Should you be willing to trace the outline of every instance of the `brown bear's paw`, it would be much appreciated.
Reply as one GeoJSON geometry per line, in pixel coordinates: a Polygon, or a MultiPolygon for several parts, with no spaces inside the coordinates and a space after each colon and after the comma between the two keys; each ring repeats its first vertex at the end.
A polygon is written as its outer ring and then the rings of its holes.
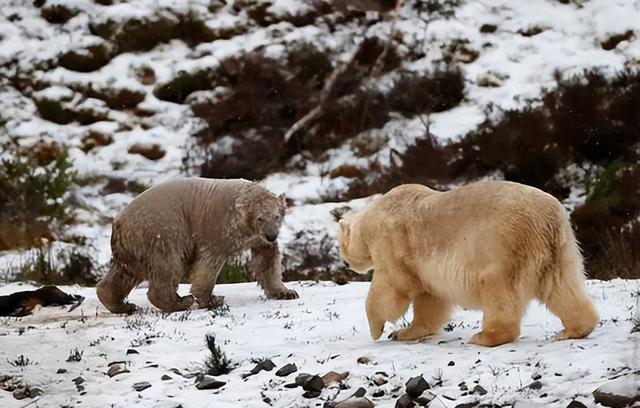
{"type": "Polygon", "coordinates": [[[105,305],[110,312],[116,314],[132,314],[136,313],[139,309],[135,304],[131,303],[120,303],[122,304],[114,305],[105,305]]]}
{"type": "Polygon", "coordinates": [[[197,298],[196,301],[198,308],[207,309],[216,309],[224,305],[224,296],[218,296],[214,295],[205,299],[197,298]]]}
{"type": "Polygon", "coordinates": [[[273,291],[266,293],[267,299],[272,299],[287,300],[300,298],[299,297],[298,293],[294,290],[285,288],[284,289],[275,291],[273,291]]]}
{"type": "Polygon", "coordinates": [[[389,339],[397,341],[416,341],[421,340],[435,333],[433,331],[426,328],[409,326],[409,327],[392,332],[388,337],[389,339]]]}

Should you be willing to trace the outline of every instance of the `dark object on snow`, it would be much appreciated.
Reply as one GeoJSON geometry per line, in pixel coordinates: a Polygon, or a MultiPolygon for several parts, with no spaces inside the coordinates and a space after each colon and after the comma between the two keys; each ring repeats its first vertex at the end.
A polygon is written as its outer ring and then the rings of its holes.
{"type": "Polygon", "coordinates": [[[485,395],[487,394],[487,390],[482,387],[483,386],[477,385],[473,388],[472,393],[472,394],[485,395]]]}
{"type": "Polygon", "coordinates": [[[297,371],[297,366],[293,363],[288,363],[278,370],[275,374],[276,376],[283,377],[287,376],[292,373],[297,371]]]}
{"type": "Polygon", "coordinates": [[[132,386],[134,390],[140,392],[152,386],[149,382],[136,382],[138,383],[134,383],[132,386]]]}
{"type": "Polygon", "coordinates": [[[75,309],[84,301],[84,297],[79,295],[70,295],[63,292],[55,286],[45,286],[36,290],[16,292],[5,296],[0,296],[0,316],[10,316],[17,317],[29,315],[37,305],[45,306],[57,306],[72,305],[69,312],[75,309]]]}
{"type": "Polygon", "coordinates": [[[406,392],[409,396],[413,398],[417,398],[422,395],[424,391],[430,388],[430,386],[425,379],[421,376],[417,376],[412,378],[407,381],[406,386],[406,392]]]}
{"type": "Polygon", "coordinates": [[[582,402],[575,400],[573,400],[568,404],[566,408],[588,408],[582,402]]]}
{"type": "Polygon", "coordinates": [[[200,390],[216,389],[220,388],[226,384],[226,382],[219,381],[217,380],[213,377],[208,375],[204,375],[202,379],[196,384],[196,388],[200,390]]]}
{"type": "Polygon", "coordinates": [[[396,401],[395,408],[413,408],[417,406],[417,405],[408,394],[404,394],[396,401]]]}
{"type": "Polygon", "coordinates": [[[303,389],[306,391],[320,392],[321,390],[325,388],[325,384],[323,380],[320,376],[316,375],[314,375],[307,380],[303,386],[303,389]]]}
{"type": "Polygon", "coordinates": [[[304,396],[302,397],[309,399],[318,398],[321,394],[321,392],[319,391],[307,391],[301,395],[304,396]]]}
{"type": "Polygon", "coordinates": [[[253,369],[248,373],[242,375],[242,378],[246,378],[252,375],[258,374],[260,372],[264,370],[265,371],[270,371],[275,368],[275,364],[269,359],[266,359],[259,361],[253,369]]]}

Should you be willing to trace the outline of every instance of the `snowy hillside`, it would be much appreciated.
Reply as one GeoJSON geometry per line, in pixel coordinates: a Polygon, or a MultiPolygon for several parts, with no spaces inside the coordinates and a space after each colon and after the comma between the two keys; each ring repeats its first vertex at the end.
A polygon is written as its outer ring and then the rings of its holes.
{"type": "MultiPolygon", "coordinates": [[[[321,123],[309,149],[286,154],[281,164],[261,163],[279,155],[267,149],[253,158],[242,149],[265,149],[280,145],[285,131],[314,106],[319,88],[308,88],[309,96],[298,96],[285,86],[275,101],[266,98],[264,104],[277,104],[290,97],[299,105],[283,105],[287,118],[275,120],[271,111],[245,112],[240,125],[218,111],[263,103],[261,90],[243,100],[241,85],[232,81],[269,81],[263,70],[272,69],[276,88],[279,72],[272,61],[287,61],[292,75],[325,75],[348,60],[366,38],[389,39],[394,13],[337,9],[324,2],[257,1],[35,1],[7,0],[0,13],[0,115],[9,136],[24,146],[44,152],[65,146],[81,183],[71,192],[78,205],[73,223],[57,238],[83,237],[100,265],[108,261],[109,220],[142,188],[182,174],[244,175],[265,178],[264,184],[277,193],[286,192],[295,212],[305,213],[304,219],[286,223],[281,242],[292,268],[302,267],[298,246],[306,239],[314,252],[335,252],[335,247],[324,245],[320,239],[331,235],[333,220],[328,211],[337,205],[313,205],[340,200],[354,178],[377,174],[372,165],[393,166],[392,152],[401,152],[425,134],[427,117],[431,134],[440,140],[451,140],[477,128],[489,106],[505,109],[520,106],[556,85],[557,75],[564,78],[595,67],[609,73],[635,66],[640,58],[640,42],[634,39],[640,15],[634,0],[602,0],[567,2],[540,0],[523,2],[405,1],[395,26],[390,62],[378,77],[361,80],[364,92],[383,92],[395,111],[362,126],[332,140],[332,130],[321,123]],[[409,73],[424,75],[450,66],[463,72],[464,97],[416,115],[399,101],[395,106],[391,96],[401,93],[399,80],[409,73]],[[234,66],[255,55],[261,65],[254,74],[234,74],[234,66]],[[230,124],[221,131],[215,130],[216,120],[230,124]],[[260,123],[251,128],[237,128],[253,121],[260,123]],[[246,160],[235,172],[234,160],[246,160]],[[308,222],[318,225],[315,230],[305,230],[308,222]],[[296,58],[308,61],[298,67],[296,58]],[[247,170],[246,166],[267,167],[247,170]]],[[[583,185],[574,185],[566,201],[570,207],[585,201],[583,185]]],[[[21,261],[11,252],[2,263],[16,266],[21,261]]]]}
{"type": "MultiPolygon", "coordinates": [[[[320,407],[326,401],[342,401],[363,387],[366,397],[380,407],[394,407],[397,399],[405,392],[405,383],[412,377],[423,376],[431,388],[422,395],[432,401],[428,407],[475,406],[458,404],[477,402],[485,406],[566,407],[573,398],[595,408],[591,392],[615,379],[625,378],[640,388],[640,332],[631,333],[639,301],[640,281],[615,280],[608,282],[589,282],[589,291],[600,313],[601,322],[592,335],[582,340],[555,342],[552,335],[561,328],[560,321],[538,304],[531,305],[523,321],[522,335],[517,342],[494,348],[485,348],[467,344],[467,340],[480,328],[481,313],[458,310],[441,333],[419,343],[404,343],[385,340],[374,342],[370,338],[364,310],[364,300],[369,284],[297,283],[292,286],[302,295],[297,301],[265,301],[255,284],[218,285],[214,292],[225,297],[229,311],[216,314],[202,310],[166,315],[158,314],[146,300],[145,289],[136,289],[130,299],[145,309],[141,313],[125,317],[111,315],[98,303],[92,288],[62,287],[66,292],[84,295],[87,299],[80,307],[69,313],[62,308],[39,309],[32,316],[0,320],[0,375],[10,375],[45,392],[33,404],[43,407],[75,406],[94,407],[114,406],[195,407],[320,407]],[[214,377],[227,384],[216,390],[197,390],[194,377],[209,354],[203,337],[214,333],[218,345],[236,367],[228,374],[214,377]],[[318,397],[305,398],[303,388],[287,388],[300,373],[323,376],[331,371],[349,374],[347,378],[322,390],[318,397]],[[255,359],[271,358],[276,368],[244,378],[256,365],[255,359]],[[298,370],[282,378],[275,372],[289,363],[295,364],[298,370]],[[127,371],[111,377],[107,375],[114,362],[127,371]],[[146,382],[151,386],[139,392],[133,389],[134,384],[146,382]],[[70,357],[79,354],[79,362],[70,357]]],[[[23,407],[27,400],[16,401],[9,392],[0,390],[0,407],[23,407]]],[[[25,289],[25,285],[11,284],[0,289],[0,295],[25,289]]]]}

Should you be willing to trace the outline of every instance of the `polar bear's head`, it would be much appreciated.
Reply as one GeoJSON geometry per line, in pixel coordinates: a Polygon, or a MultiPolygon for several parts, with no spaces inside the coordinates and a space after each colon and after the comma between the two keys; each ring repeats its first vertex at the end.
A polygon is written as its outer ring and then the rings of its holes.
{"type": "Polygon", "coordinates": [[[359,227],[358,218],[357,214],[348,214],[339,220],[340,230],[338,238],[341,256],[348,264],[349,268],[358,273],[365,273],[372,269],[373,265],[370,252],[367,243],[364,238],[362,231],[359,227]]]}

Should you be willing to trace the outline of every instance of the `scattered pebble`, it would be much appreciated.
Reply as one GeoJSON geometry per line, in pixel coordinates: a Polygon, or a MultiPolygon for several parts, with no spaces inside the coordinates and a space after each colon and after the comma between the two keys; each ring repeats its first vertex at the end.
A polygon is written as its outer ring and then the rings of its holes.
{"type": "Polygon", "coordinates": [[[133,349],[127,349],[126,354],[126,355],[135,354],[139,354],[139,352],[137,350],[133,349]]]}
{"type": "Polygon", "coordinates": [[[425,379],[421,376],[417,376],[409,379],[405,385],[406,387],[406,393],[413,398],[416,398],[422,395],[423,392],[430,388],[430,386],[425,379]]]}
{"type": "Polygon", "coordinates": [[[216,389],[220,388],[226,384],[226,382],[221,381],[217,380],[212,376],[208,375],[204,375],[200,381],[196,384],[196,388],[200,390],[216,389]]]}
{"type": "Polygon", "coordinates": [[[275,374],[276,376],[283,377],[287,376],[297,371],[297,367],[295,363],[288,363],[279,369],[275,374]]]}
{"type": "Polygon", "coordinates": [[[404,394],[397,400],[396,401],[395,408],[413,408],[417,406],[417,405],[408,394],[404,394]]]}
{"type": "Polygon", "coordinates": [[[151,387],[152,385],[148,382],[137,382],[132,385],[133,389],[139,392],[151,387]]]}
{"type": "Polygon", "coordinates": [[[162,374],[161,380],[163,381],[167,381],[172,379],[172,377],[168,375],[164,374],[163,376],[162,374]]]}
{"type": "Polygon", "coordinates": [[[111,363],[109,368],[107,372],[108,377],[113,377],[117,375],[130,372],[123,363],[111,363]]]}
{"type": "Polygon", "coordinates": [[[337,383],[342,381],[346,379],[349,375],[349,372],[345,372],[339,373],[334,371],[330,371],[321,377],[325,385],[328,386],[333,383],[337,383]]]}
{"type": "Polygon", "coordinates": [[[307,380],[303,386],[304,391],[314,391],[319,392],[323,389],[325,388],[325,384],[322,378],[316,375],[314,375],[307,380]]]}
{"type": "Polygon", "coordinates": [[[485,395],[487,394],[487,390],[482,387],[483,386],[477,385],[473,388],[472,393],[472,394],[485,395]]]}

